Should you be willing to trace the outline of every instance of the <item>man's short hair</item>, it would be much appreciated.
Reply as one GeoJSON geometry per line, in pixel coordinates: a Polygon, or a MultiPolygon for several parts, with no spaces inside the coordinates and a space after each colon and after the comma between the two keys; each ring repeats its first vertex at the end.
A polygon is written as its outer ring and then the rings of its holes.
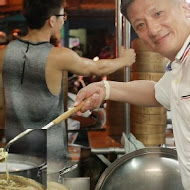
{"type": "Polygon", "coordinates": [[[24,0],[23,3],[23,14],[25,17],[27,21],[29,28],[34,29],[39,29],[43,27],[46,21],[49,17],[59,13],[61,9],[63,6],[63,0],[24,0]]]}
{"type": "Polygon", "coordinates": [[[126,18],[127,20],[128,18],[127,13],[127,9],[131,3],[135,1],[136,0],[122,0],[121,5],[121,12],[126,18]]]}
{"type": "MultiPolygon", "coordinates": [[[[136,0],[122,0],[121,5],[121,12],[126,18],[126,19],[130,20],[128,18],[127,12],[127,9],[131,4],[132,3],[136,0]]],[[[182,1],[180,0],[173,0],[171,1],[177,5],[180,5],[182,1]]]]}

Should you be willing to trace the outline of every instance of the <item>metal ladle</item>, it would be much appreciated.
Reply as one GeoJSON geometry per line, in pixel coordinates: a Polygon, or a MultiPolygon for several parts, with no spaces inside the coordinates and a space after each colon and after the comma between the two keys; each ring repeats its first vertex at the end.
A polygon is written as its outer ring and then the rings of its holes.
{"type": "MultiPolygon", "coordinates": [[[[53,126],[58,124],[62,121],[66,119],[72,115],[73,114],[80,110],[83,106],[85,102],[86,101],[90,98],[85,99],[87,100],[81,102],[81,104],[75,107],[70,108],[70,109],[59,116],[51,122],[42,128],[43,129],[48,129],[53,126]]],[[[15,137],[7,143],[3,149],[4,152],[8,152],[10,146],[17,141],[34,130],[36,129],[28,129],[24,131],[15,137]]],[[[1,152],[0,155],[0,162],[3,162],[4,161],[6,157],[1,155],[1,152]]],[[[8,157],[8,154],[7,155],[8,157]]]]}

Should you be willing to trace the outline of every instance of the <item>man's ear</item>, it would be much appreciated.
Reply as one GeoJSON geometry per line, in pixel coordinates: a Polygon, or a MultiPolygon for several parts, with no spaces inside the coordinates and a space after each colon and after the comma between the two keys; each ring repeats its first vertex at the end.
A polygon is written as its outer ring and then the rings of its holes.
{"type": "Polygon", "coordinates": [[[53,27],[55,22],[55,16],[51,16],[49,19],[49,23],[50,27],[53,27]]]}
{"type": "Polygon", "coordinates": [[[182,6],[186,17],[189,18],[190,18],[190,4],[187,3],[186,0],[182,0],[182,6]]]}

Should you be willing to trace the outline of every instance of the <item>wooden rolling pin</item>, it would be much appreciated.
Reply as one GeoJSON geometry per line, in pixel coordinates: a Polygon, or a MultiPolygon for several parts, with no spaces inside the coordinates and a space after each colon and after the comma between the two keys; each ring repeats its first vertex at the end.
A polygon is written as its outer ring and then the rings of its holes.
{"type": "MultiPolygon", "coordinates": [[[[42,128],[43,129],[48,129],[53,126],[57,124],[58,124],[64,120],[68,118],[73,114],[80,110],[83,106],[86,101],[90,99],[90,97],[88,98],[84,101],[81,102],[81,104],[75,107],[70,108],[70,109],[59,116],[51,122],[42,128]]],[[[8,151],[9,147],[18,140],[28,134],[34,130],[36,129],[28,129],[24,131],[18,135],[8,142],[4,148],[4,151],[8,151]]],[[[1,162],[1,158],[0,160],[1,162]]]]}
{"type": "Polygon", "coordinates": [[[42,128],[43,129],[47,129],[54,125],[58,124],[62,121],[68,118],[73,114],[80,110],[83,106],[86,101],[90,99],[91,98],[87,98],[86,100],[81,102],[81,104],[75,107],[70,108],[70,109],[59,116],[51,122],[42,128]]]}

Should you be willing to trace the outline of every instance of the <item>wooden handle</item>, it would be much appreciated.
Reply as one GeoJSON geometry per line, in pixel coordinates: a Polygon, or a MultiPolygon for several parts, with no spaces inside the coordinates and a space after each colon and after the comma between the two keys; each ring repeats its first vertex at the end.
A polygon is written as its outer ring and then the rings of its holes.
{"type": "Polygon", "coordinates": [[[72,115],[73,114],[80,110],[83,106],[86,101],[90,99],[90,97],[88,98],[84,101],[81,102],[81,104],[75,107],[71,108],[70,109],[59,116],[54,120],[53,121],[54,124],[58,124],[62,121],[66,119],[72,115]]]}

